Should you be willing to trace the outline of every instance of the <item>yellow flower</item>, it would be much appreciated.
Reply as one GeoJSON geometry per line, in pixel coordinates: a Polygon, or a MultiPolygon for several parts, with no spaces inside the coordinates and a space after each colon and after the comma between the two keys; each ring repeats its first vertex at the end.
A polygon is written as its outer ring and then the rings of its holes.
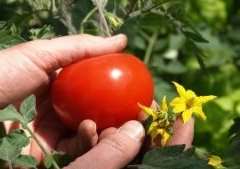
{"type": "Polygon", "coordinates": [[[168,107],[166,98],[164,95],[162,102],[161,101],[160,106],[156,106],[155,108],[147,107],[139,103],[138,105],[147,115],[153,119],[153,121],[154,121],[160,118],[163,118],[164,114],[167,114],[168,110],[168,107]]]}
{"type": "Polygon", "coordinates": [[[162,110],[159,110],[163,113],[167,113],[168,111],[168,106],[166,98],[166,96],[164,96],[161,103],[160,104],[160,109],[162,110]]]}
{"type": "Polygon", "coordinates": [[[140,108],[150,117],[151,117],[152,121],[148,129],[147,134],[150,135],[153,144],[156,138],[160,138],[162,146],[166,144],[169,140],[171,136],[171,135],[167,130],[170,126],[170,124],[168,114],[168,106],[167,101],[165,96],[161,101],[160,106],[157,106],[154,108],[147,107],[140,104],[139,105],[140,108]]]}
{"type": "Polygon", "coordinates": [[[151,107],[147,107],[143,105],[142,106],[139,102],[138,106],[143,110],[144,114],[145,113],[150,117],[153,119],[154,122],[158,117],[158,112],[152,108],[151,107]]]}
{"type": "Polygon", "coordinates": [[[106,17],[108,21],[111,25],[113,28],[113,29],[117,29],[121,27],[123,24],[124,23],[122,18],[120,18],[117,16],[109,12],[104,13],[106,14],[106,17]]]}
{"type": "Polygon", "coordinates": [[[218,156],[214,155],[212,155],[208,158],[209,162],[208,160],[208,165],[210,165],[214,167],[216,169],[222,169],[225,167],[221,164],[223,163],[222,159],[218,156]]]}
{"type": "Polygon", "coordinates": [[[200,118],[204,120],[206,120],[206,116],[202,109],[202,105],[207,102],[217,97],[212,95],[208,96],[197,96],[194,91],[190,90],[186,90],[184,87],[179,84],[175,82],[173,82],[176,88],[179,97],[174,98],[170,104],[173,108],[173,112],[177,114],[181,114],[182,118],[184,123],[188,122],[191,118],[193,114],[200,118]]]}
{"type": "Polygon", "coordinates": [[[169,140],[171,136],[172,135],[168,133],[166,129],[162,128],[159,128],[159,124],[156,122],[152,122],[147,132],[150,135],[152,143],[154,142],[156,138],[160,138],[161,140],[161,146],[162,146],[166,145],[169,140]]]}

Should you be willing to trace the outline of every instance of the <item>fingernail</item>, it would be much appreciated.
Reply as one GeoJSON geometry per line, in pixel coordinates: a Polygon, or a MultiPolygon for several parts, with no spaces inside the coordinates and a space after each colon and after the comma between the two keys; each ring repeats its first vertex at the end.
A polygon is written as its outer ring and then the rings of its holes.
{"type": "Polygon", "coordinates": [[[141,123],[137,121],[129,121],[119,128],[119,132],[125,134],[133,139],[137,140],[135,141],[140,141],[140,143],[143,139],[145,135],[145,131],[141,123]]]}
{"type": "Polygon", "coordinates": [[[122,34],[118,34],[118,35],[113,36],[108,39],[115,40],[127,40],[127,39],[126,35],[122,34]]]}

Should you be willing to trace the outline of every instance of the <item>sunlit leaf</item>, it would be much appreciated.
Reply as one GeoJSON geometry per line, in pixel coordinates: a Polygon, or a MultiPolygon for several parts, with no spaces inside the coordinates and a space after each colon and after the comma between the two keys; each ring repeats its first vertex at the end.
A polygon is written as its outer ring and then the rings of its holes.
{"type": "Polygon", "coordinates": [[[24,155],[19,155],[14,161],[14,163],[13,161],[14,166],[18,167],[27,168],[37,168],[37,164],[38,164],[37,160],[32,156],[24,155]]]}
{"type": "Polygon", "coordinates": [[[8,135],[0,139],[0,155],[1,153],[0,159],[4,160],[8,162],[12,162],[20,155],[22,148],[26,146],[29,142],[29,138],[25,135],[23,131],[18,129],[12,132],[8,135]]]}
{"type": "Polygon", "coordinates": [[[13,105],[10,105],[5,108],[1,110],[0,111],[0,120],[1,122],[6,121],[17,121],[21,122],[24,121],[23,117],[18,113],[16,109],[13,105]]]}
{"type": "Polygon", "coordinates": [[[36,97],[33,95],[32,95],[28,97],[21,103],[20,110],[21,114],[22,114],[24,119],[27,123],[31,121],[32,121],[36,114],[36,97]]]}
{"type": "Polygon", "coordinates": [[[186,151],[184,151],[184,146],[169,146],[171,147],[156,148],[150,151],[145,154],[141,165],[135,165],[140,169],[185,169],[189,168],[194,169],[211,169],[210,165],[209,167],[207,161],[208,160],[204,160],[197,157],[194,153],[194,149],[190,149],[186,151]]]}

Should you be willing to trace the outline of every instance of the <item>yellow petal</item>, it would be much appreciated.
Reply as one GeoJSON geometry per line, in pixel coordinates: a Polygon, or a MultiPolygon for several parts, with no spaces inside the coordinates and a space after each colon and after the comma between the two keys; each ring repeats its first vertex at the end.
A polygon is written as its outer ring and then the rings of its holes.
{"type": "Polygon", "coordinates": [[[161,104],[160,108],[161,106],[161,111],[164,112],[168,112],[168,106],[166,98],[166,96],[164,96],[162,100],[161,104]]]}
{"type": "Polygon", "coordinates": [[[214,155],[212,155],[207,159],[209,160],[208,163],[210,165],[214,167],[214,168],[218,168],[223,167],[222,164],[222,159],[218,156],[214,155]]]}
{"type": "Polygon", "coordinates": [[[152,109],[153,108],[147,107],[145,106],[140,104],[139,102],[138,105],[144,112],[145,113],[149,116],[150,116],[154,119],[152,120],[156,120],[157,118],[157,112],[152,109]]]}
{"type": "Polygon", "coordinates": [[[151,138],[153,143],[155,139],[157,136],[160,136],[161,140],[161,144],[162,146],[166,145],[169,140],[171,136],[165,129],[161,128],[158,129],[151,133],[151,138]]]}
{"type": "Polygon", "coordinates": [[[184,97],[185,97],[186,100],[192,99],[196,97],[196,96],[195,92],[191,90],[187,90],[184,97]]]}
{"type": "Polygon", "coordinates": [[[192,111],[190,110],[185,110],[182,114],[183,123],[186,123],[191,119],[192,115],[192,111]]]}
{"type": "Polygon", "coordinates": [[[202,109],[202,106],[196,106],[192,108],[192,110],[195,115],[203,120],[206,120],[207,117],[206,116],[202,109]]]}
{"type": "Polygon", "coordinates": [[[173,112],[175,113],[179,113],[185,111],[186,109],[186,104],[185,99],[179,97],[175,97],[177,98],[174,98],[170,104],[173,108],[173,112]]]}
{"type": "Polygon", "coordinates": [[[198,98],[199,100],[202,104],[207,102],[216,98],[216,96],[212,95],[208,95],[210,96],[199,96],[198,98]]]}
{"type": "Polygon", "coordinates": [[[161,135],[162,133],[162,129],[154,129],[156,130],[152,130],[152,132],[148,133],[150,135],[152,143],[154,143],[155,140],[157,136],[161,135]]]}
{"type": "Polygon", "coordinates": [[[167,144],[169,140],[171,135],[165,130],[164,130],[162,134],[162,138],[161,143],[163,146],[167,144]]]}
{"type": "Polygon", "coordinates": [[[179,95],[179,96],[184,97],[186,93],[186,91],[184,87],[176,82],[173,82],[174,86],[175,85],[177,92],[179,95]]]}
{"type": "Polygon", "coordinates": [[[151,135],[152,132],[153,134],[155,130],[156,131],[158,127],[158,123],[156,122],[152,122],[149,127],[147,133],[151,135]]]}

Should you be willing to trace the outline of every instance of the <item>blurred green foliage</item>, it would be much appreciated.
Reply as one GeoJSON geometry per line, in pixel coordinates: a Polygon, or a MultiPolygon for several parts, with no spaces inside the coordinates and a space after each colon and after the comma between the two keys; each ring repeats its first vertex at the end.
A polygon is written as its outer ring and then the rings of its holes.
{"type": "MultiPolygon", "coordinates": [[[[145,61],[145,62],[151,70],[155,80],[155,95],[157,100],[161,99],[163,95],[167,95],[169,99],[175,95],[171,81],[176,81],[181,83],[187,88],[193,89],[199,95],[207,95],[212,94],[218,96],[215,102],[210,103],[205,108],[209,119],[205,122],[197,121],[194,145],[214,153],[223,154],[229,145],[229,140],[228,131],[233,123],[233,119],[240,115],[240,80],[239,76],[240,64],[240,0],[234,0],[128,0],[109,0],[105,8],[105,13],[113,34],[121,32],[127,34],[129,41],[127,51],[133,53],[145,61]]],[[[94,7],[93,1],[86,0],[0,0],[0,48],[5,48],[26,41],[44,38],[52,38],[52,37],[82,32],[100,35],[104,35],[103,26],[97,12],[93,11],[94,7]]]]}

